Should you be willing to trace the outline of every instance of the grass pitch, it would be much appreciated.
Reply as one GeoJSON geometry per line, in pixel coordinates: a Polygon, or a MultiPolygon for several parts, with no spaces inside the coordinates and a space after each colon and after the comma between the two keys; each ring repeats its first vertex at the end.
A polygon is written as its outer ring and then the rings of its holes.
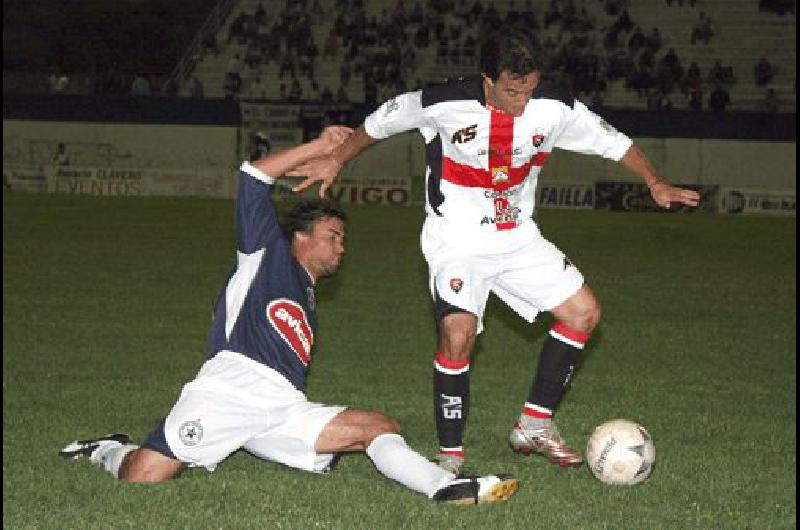
{"type": "MultiPolygon", "coordinates": [[[[234,257],[232,202],[223,200],[85,198],[7,193],[3,197],[3,511],[5,528],[224,528],[448,529],[457,528],[792,528],[796,527],[796,219],[545,211],[539,215],[544,234],[569,254],[604,304],[604,320],[593,337],[558,417],[563,435],[582,447],[595,425],[617,416],[641,421],[655,438],[658,464],[648,482],[634,487],[611,487],[594,480],[587,469],[563,471],[538,458],[511,453],[505,437],[527,393],[549,318],[529,326],[492,298],[472,368],[472,406],[465,441],[471,472],[512,472],[521,479],[521,490],[508,503],[470,507],[439,506],[382,477],[363,454],[347,455],[336,472],[321,477],[236,453],[212,474],[194,469],[173,482],[152,486],[122,484],[85,462],[62,462],[56,451],[72,439],[126,431],[139,441],[170,408],[181,388],[202,364],[212,301],[234,257]]],[[[436,452],[430,383],[435,336],[424,263],[417,244],[421,208],[349,207],[348,254],[339,275],[319,285],[320,330],[308,386],[311,400],[385,410],[404,424],[407,441],[427,456],[436,452]]]]}

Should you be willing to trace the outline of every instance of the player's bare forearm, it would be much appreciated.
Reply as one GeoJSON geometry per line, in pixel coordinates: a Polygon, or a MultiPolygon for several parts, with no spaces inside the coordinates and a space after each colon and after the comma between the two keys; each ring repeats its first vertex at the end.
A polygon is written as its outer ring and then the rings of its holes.
{"type": "Polygon", "coordinates": [[[339,126],[332,126],[325,129],[317,139],[268,156],[266,158],[251,162],[251,164],[266,174],[274,178],[282,176],[291,169],[308,161],[319,157],[328,155],[346,139],[352,132],[350,128],[339,126]]]}
{"type": "Polygon", "coordinates": [[[320,183],[319,195],[322,197],[338,175],[344,165],[367,147],[377,141],[367,134],[362,125],[340,145],[335,148],[329,155],[319,157],[306,163],[297,166],[287,173],[288,175],[306,177],[301,183],[292,189],[296,192],[301,191],[316,182],[320,183]]]}
{"type": "Polygon", "coordinates": [[[332,152],[331,156],[339,163],[340,167],[343,166],[365,149],[377,141],[366,133],[363,125],[356,129],[352,135],[332,152]]]}
{"type": "Polygon", "coordinates": [[[672,185],[665,179],[659,175],[649,160],[637,146],[632,145],[620,159],[620,163],[640,177],[648,187],[653,198],[658,205],[664,208],[670,208],[672,203],[680,203],[690,206],[698,206],[700,197],[699,193],[693,190],[676,187],[672,185]]]}

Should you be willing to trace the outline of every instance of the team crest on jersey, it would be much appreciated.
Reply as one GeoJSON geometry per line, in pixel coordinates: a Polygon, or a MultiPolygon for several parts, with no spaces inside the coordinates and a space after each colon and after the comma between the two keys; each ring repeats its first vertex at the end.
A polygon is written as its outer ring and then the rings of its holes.
{"type": "Polygon", "coordinates": [[[463,286],[463,280],[459,278],[451,278],[449,284],[450,284],[450,288],[457,294],[459,293],[463,286]]]}
{"type": "Polygon", "coordinates": [[[287,299],[278,299],[271,302],[266,309],[267,319],[271,325],[296,354],[299,360],[306,366],[310,363],[313,340],[313,334],[309,325],[303,308],[295,302],[287,299]]]}
{"type": "Polygon", "coordinates": [[[500,166],[502,167],[492,168],[491,173],[492,171],[492,184],[495,185],[501,182],[504,182],[509,180],[508,170],[508,166],[500,166]]]}
{"type": "Polygon", "coordinates": [[[533,146],[537,148],[541,146],[545,140],[545,136],[537,133],[533,135],[532,140],[533,146]]]}

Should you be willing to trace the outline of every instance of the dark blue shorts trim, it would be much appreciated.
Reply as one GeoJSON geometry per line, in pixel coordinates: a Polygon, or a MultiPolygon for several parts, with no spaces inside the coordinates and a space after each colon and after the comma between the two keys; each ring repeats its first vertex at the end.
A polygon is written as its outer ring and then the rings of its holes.
{"type": "Polygon", "coordinates": [[[150,449],[170,458],[175,460],[179,460],[172,452],[167,443],[165,435],[165,423],[166,417],[161,420],[154,430],[148,435],[142,444],[142,447],[150,449]]]}

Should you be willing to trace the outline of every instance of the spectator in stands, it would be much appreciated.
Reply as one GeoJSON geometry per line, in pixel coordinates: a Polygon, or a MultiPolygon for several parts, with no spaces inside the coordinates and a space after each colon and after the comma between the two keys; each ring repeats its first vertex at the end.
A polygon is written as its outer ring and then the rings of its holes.
{"type": "Polygon", "coordinates": [[[53,163],[57,165],[69,165],[70,161],[69,157],[66,153],[66,148],[64,142],[59,142],[57,146],[56,152],[53,157],[53,163]]]}
{"type": "Polygon", "coordinates": [[[659,51],[662,45],[662,38],[658,28],[654,27],[646,38],[646,46],[648,50],[655,54],[659,51]]]}
{"type": "MultiPolygon", "coordinates": [[[[681,89],[687,96],[696,91],[700,91],[702,84],[702,78],[700,70],[696,62],[694,60],[687,70],[686,75],[682,80],[681,85],[681,89]]],[[[702,97],[701,102],[702,104],[702,97]]]]}
{"type": "Polygon", "coordinates": [[[271,149],[271,144],[267,136],[262,132],[256,132],[251,138],[251,148],[249,158],[251,162],[267,157],[271,149]]]}
{"type": "Polygon", "coordinates": [[[178,85],[173,77],[169,77],[165,82],[161,88],[161,92],[164,97],[171,98],[177,97],[178,93],[178,85]]]}
{"type": "Polygon", "coordinates": [[[698,21],[695,24],[692,29],[691,36],[691,44],[693,45],[698,41],[703,41],[704,44],[708,45],[711,37],[715,34],[715,30],[710,18],[704,12],[700,12],[698,21]]]}
{"type": "Polygon", "coordinates": [[[58,70],[54,70],[48,78],[49,92],[54,94],[57,93],[62,93],[66,91],[68,87],[69,83],[69,79],[67,75],[59,72],[58,70]]]}
{"type": "Polygon", "coordinates": [[[244,13],[240,13],[234,20],[229,27],[227,42],[229,45],[234,38],[239,43],[243,44],[245,39],[244,26],[244,22],[248,16],[244,13]]]}
{"type": "Polygon", "coordinates": [[[146,74],[142,73],[138,73],[134,78],[131,84],[130,91],[131,95],[136,97],[143,96],[149,96],[152,94],[151,85],[150,81],[146,74]]]}
{"type": "Polygon", "coordinates": [[[779,112],[780,108],[780,101],[777,96],[776,91],[772,88],[768,88],[765,92],[764,99],[762,103],[762,108],[764,112],[770,113],[774,114],[779,112]]]}
{"type": "Polygon", "coordinates": [[[714,111],[723,112],[730,103],[730,96],[724,85],[718,84],[710,95],[708,104],[710,109],[714,111]]]}
{"type": "Polygon", "coordinates": [[[201,82],[198,77],[194,76],[190,84],[190,97],[193,99],[204,99],[204,88],[201,82]]]}
{"type": "Polygon", "coordinates": [[[303,95],[303,91],[298,80],[297,79],[293,79],[290,87],[287,99],[292,102],[299,103],[302,99],[303,95]]]}
{"type": "Polygon", "coordinates": [[[623,8],[619,16],[612,26],[613,30],[618,33],[628,33],[634,28],[634,24],[628,12],[627,8],[623,8]]]}
{"type": "Polygon", "coordinates": [[[543,26],[546,30],[551,25],[560,22],[562,18],[561,14],[560,7],[558,0],[551,0],[546,11],[545,12],[543,20],[543,26]]]}
{"type": "Polygon", "coordinates": [[[323,59],[330,58],[334,59],[338,56],[339,42],[339,38],[337,33],[334,27],[330,29],[323,48],[323,59]]]}
{"type": "Polygon", "coordinates": [[[639,26],[635,26],[635,27],[628,40],[628,48],[631,54],[635,56],[639,50],[645,47],[647,43],[647,39],[639,26]]]}
{"type": "Polygon", "coordinates": [[[728,65],[728,66],[723,65],[721,59],[716,59],[714,64],[710,70],[708,80],[710,84],[721,85],[728,87],[732,86],[736,80],[734,75],[732,66],[728,65]]]}
{"type": "Polygon", "coordinates": [[[239,54],[234,54],[228,62],[224,90],[225,88],[225,94],[227,98],[233,98],[237,96],[241,89],[242,80],[240,72],[241,68],[241,62],[239,54]]]}
{"type": "Polygon", "coordinates": [[[688,105],[691,110],[699,112],[703,110],[703,95],[702,91],[699,87],[696,89],[690,90],[689,95],[689,100],[688,105]]]}
{"type": "Polygon", "coordinates": [[[350,101],[346,91],[343,86],[339,86],[338,90],[336,95],[335,102],[339,104],[345,104],[350,103],[350,101]]]}
{"type": "Polygon", "coordinates": [[[754,79],[756,86],[763,87],[771,81],[774,75],[773,68],[770,62],[763,55],[754,68],[754,79]]]}

